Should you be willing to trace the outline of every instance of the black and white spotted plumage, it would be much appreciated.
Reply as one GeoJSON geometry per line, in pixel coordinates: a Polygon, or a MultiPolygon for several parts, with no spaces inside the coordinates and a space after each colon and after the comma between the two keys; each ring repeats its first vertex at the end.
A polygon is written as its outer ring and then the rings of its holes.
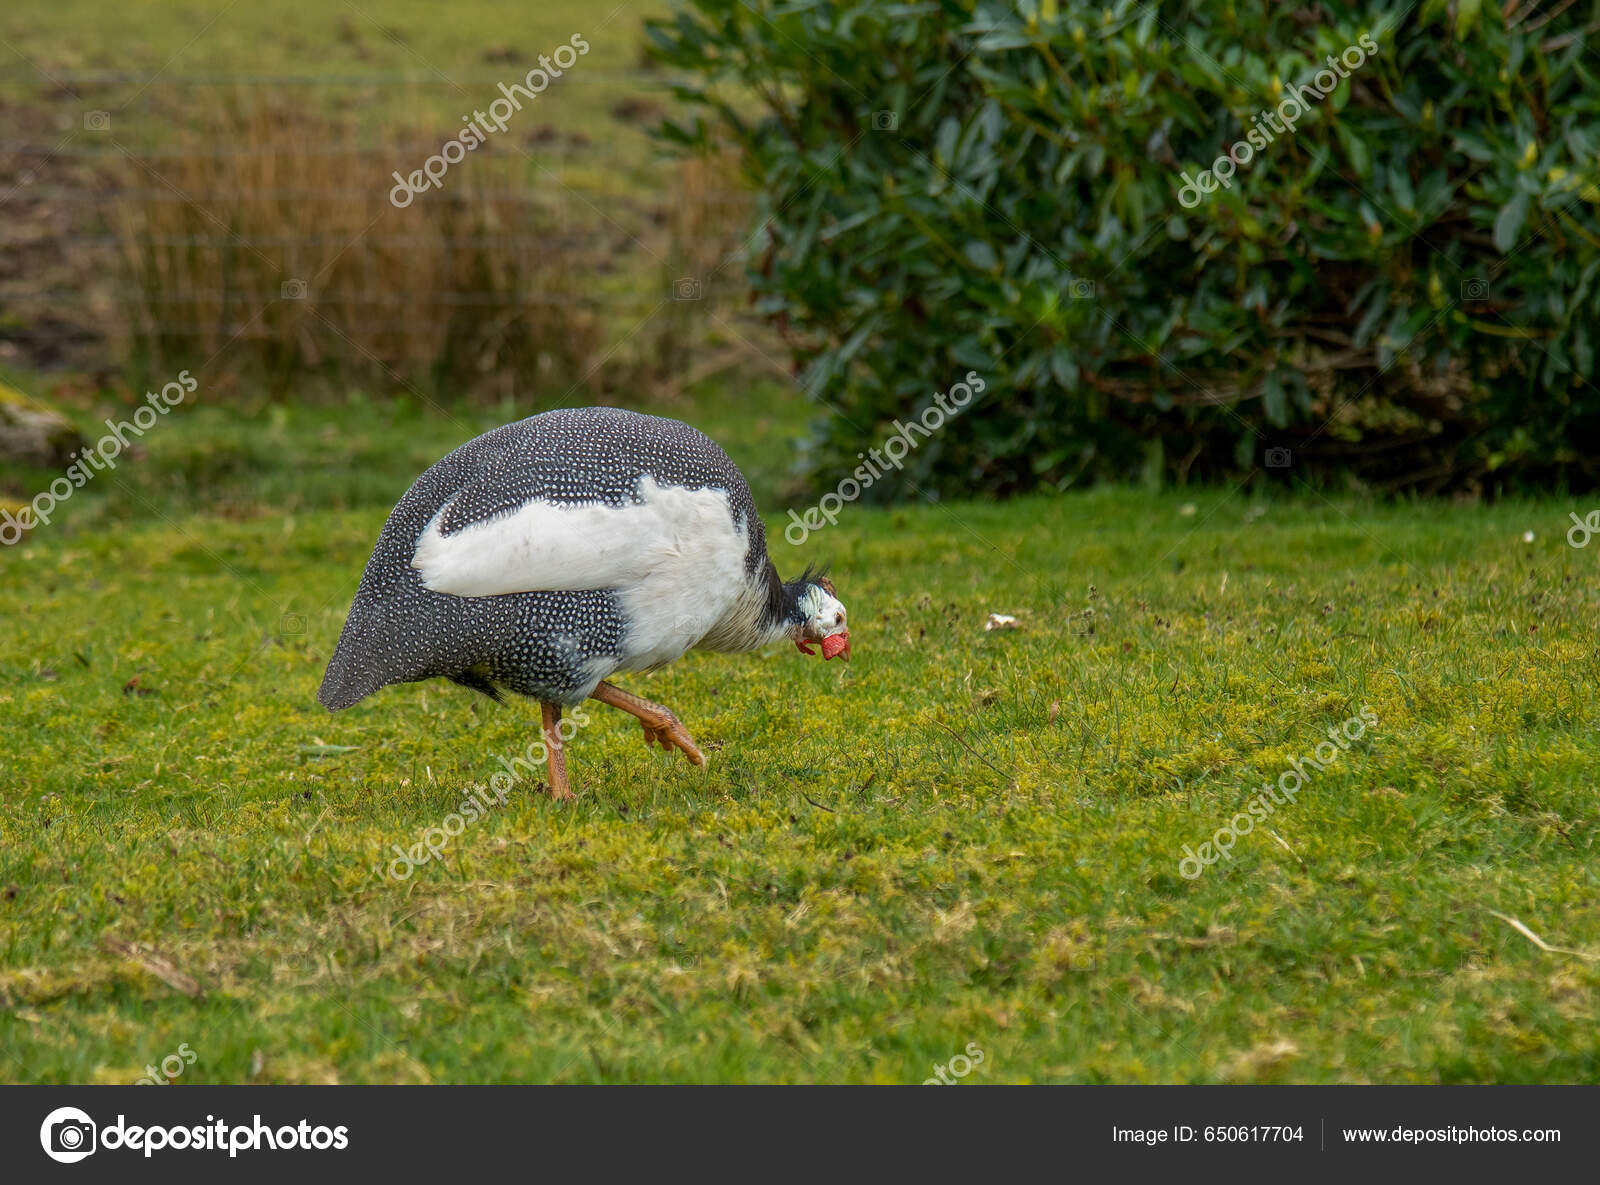
{"type": "Polygon", "coordinates": [[[724,451],[703,433],[676,421],[608,407],[555,410],[494,430],[458,448],[425,472],[393,509],[370,558],[319,693],[321,704],[339,710],[388,684],[443,677],[494,696],[505,689],[557,704],[577,704],[613,672],[654,667],[692,649],[747,650],[793,634],[809,610],[798,603],[814,585],[780,582],[767,554],[765,533],[746,481],[724,451]]]}

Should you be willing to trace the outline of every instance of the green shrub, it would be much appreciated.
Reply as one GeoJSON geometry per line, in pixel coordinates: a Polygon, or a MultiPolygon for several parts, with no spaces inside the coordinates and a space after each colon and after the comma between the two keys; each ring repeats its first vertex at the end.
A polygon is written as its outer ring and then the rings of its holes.
{"type": "Polygon", "coordinates": [[[1007,491],[1105,478],[1239,478],[1292,452],[1287,477],[1431,490],[1541,483],[1593,484],[1600,399],[1594,380],[1600,246],[1600,90],[1588,31],[1600,27],[1600,4],[1361,3],[1055,3],[689,1],[650,29],[657,56],[691,75],[692,118],[666,132],[687,145],[734,141],[762,197],[749,270],[761,304],[787,334],[813,396],[833,409],[816,438],[818,476],[835,473],[970,369],[988,378],[986,395],[912,454],[899,481],[878,483],[873,493],[1007,491]],[[1182,189],[1239,141],[1254,150],[1214,194],[1182,189]],[[1362,57],[1324,98],[1299,89],[1352,46],[1362,57]],[[1292,90],[1308,109],[1271,132],[1292,90]]]}

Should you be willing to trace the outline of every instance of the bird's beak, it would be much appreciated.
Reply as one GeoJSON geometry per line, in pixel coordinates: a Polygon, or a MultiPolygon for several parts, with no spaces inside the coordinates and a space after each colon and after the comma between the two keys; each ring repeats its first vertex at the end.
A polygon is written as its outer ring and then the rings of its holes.
{"type": "Polygon", "coordinates": [[[848,661],[850,654],[850,643],[848,629],[819,639],[802,637],[795,637],[794,641],[798,649],[808,656],[817,653],[811,646],[820,642],[822,657],[826,660],[842,656],[848,661]]]}
{"type": "Polygon", "coordinates": [[[850,655],[850,643],[848,629],[839,633],[825,637],[821,641],[821,649],[824,660],[842,656],[848,662],[850,655]]]}

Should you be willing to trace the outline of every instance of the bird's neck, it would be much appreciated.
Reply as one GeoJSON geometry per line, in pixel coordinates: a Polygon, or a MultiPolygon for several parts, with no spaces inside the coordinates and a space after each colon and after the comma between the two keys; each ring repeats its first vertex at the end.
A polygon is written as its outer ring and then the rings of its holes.
{"type": "Polygon", "coordinates": [[[805,586],[803,581],[783,583],[769,559],[762,575],[748,584],[744,592],[712,630],[697,644],[700,649],[727,652],[739,652],[759,649],[790,637],[801,619],[799,600],[805,586]]]}
{"type": "Polygon", "coordinates": [[[790,636],[806,617],[800,602],[810,584],[810,580],[805,576],[789,582],[782,582],[769,559],[767,570],[769,583],[768,600],[763,624],[770,632],[772,640],[790,636]]]}

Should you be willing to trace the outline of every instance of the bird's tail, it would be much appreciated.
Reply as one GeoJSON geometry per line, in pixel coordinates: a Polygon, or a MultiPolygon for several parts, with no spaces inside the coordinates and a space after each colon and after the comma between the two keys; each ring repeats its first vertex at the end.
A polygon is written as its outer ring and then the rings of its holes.
{"type": "Polygon", "coordinates": [[[337,653],[330,663],[317,694],[318,701],[331,712],[350,707],[377,688],[363,685],[362,681],[354,677],[347,664],[341,664],[337,653]]]}
{"type": "Polygon", "coordinates": [[[366,632],[360,623],[364,616],[359,603],[354,605],[341,633],[339,642],[329,663],[317,695],[318,701],[331,712],[349,707],[381,687],[388,681],[376,673],[364,646],[358,639],[363,638],[366,632]]]}

